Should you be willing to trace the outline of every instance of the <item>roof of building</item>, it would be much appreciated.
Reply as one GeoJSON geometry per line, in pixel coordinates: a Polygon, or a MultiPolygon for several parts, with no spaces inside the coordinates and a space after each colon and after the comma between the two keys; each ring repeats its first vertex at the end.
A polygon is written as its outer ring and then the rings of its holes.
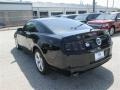
{"type": "Polygon", "coordinates": [[[0,2],[0,4],[31,4],[32,6],[32,3],[30,2],[0,2]]]}
{"type": "MultiPolygon", "coordinates": [[[[93,6],[88,4],[71,4],[59,3],[45,2],[34,2],[33,5],[33,7],[43,7],[41,8],[47,7],[45,8],[49,7],[47,8],[51,7],[49,8],[55,7],[64,8],[62,7],[67,8],[93,8],[93,6]]],[[[101,8],[105,9],[107,7],[97,5],[96,8],[101,8]]],[[[109,7],[109,9],[110,9],[110,8],[109,7]]],[[[114,9],[115,9],[115,8],[114,7],[114,9]]]]}
{"type": "Polygon", "coordinates": [[[32,10],[32,3],[27,3],[13,2],[0,2],[0,10],[32,10]]]}

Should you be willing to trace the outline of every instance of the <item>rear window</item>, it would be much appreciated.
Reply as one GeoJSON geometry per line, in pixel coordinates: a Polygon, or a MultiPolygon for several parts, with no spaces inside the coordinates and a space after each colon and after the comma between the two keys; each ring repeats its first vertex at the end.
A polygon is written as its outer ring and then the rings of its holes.
{"type": "Polygon", "coordinates": [[[90,20],[96,19],[100,14],[90,14],[87,19],[90,20]]]}
{"type": "Polygon", "coordinates": [[[73,19],[78,15],[70,15],[72,16],[67,16],[68,18],[73,19]]]}
{"type": "Polygon", "coordinates": [[[88,14],[82,14],[78,15],[75,19],[76,20],[86,21],[86,19],[88,16],[88,14]]]}
{"type": "Polygon", "coordinates": [[[102,14],[100,15],[95,19],[100,20],[114,20],[116,16],[116,14],[102,14]]]}
{"type": "Polygon", "coordinates": [[[87,20],[91,20],[94,19],[100,15],[98,14],[81,14],[74,19],[78,20],[85,21],[87,20]]]}
{"type": "Polygon", "coordinates": [[[70,19],[63,18],[60,18],[56,19],[52,19],[42,20],[41,22],[46,26],[52,31],[55,33],[63,33],[72,31],[77,30],[91,29],[92,27],[89,26],[78,21],[70,19]]]}

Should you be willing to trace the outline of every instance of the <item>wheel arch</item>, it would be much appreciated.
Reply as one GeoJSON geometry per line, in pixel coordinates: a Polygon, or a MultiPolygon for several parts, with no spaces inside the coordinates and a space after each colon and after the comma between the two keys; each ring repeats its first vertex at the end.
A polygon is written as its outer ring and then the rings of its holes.
{"type": "Polygon", "coordinates": [[[37,45],[34,45],[32,51],[34,53],[36,49],[40,50],[42,52],[41,48],[37,45]]]}
{"type": "Polygon", "coordinates": [[[115,25],[113,25],[109,28],[114,28],[115,31],[115,25]]]}
{"type": "Polygon", "coordinates": [[[34,53],[36,49],[40,50],[41,53],[47,63],[48,63],[46,58],[42,50],[38,45],[34,45],[33,50],[32,48],[32,53],[34,53]]]}

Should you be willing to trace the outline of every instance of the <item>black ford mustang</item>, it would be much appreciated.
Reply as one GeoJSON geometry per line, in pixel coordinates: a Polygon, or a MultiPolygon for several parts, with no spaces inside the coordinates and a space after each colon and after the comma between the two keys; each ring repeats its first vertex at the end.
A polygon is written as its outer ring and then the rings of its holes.
{"type": "Polygon", "coordinates": [[[112,46],[112,42],[110,36],[104,32],[102,31],[97,31],[93,29],[89,26],[78,21],[73,20],[65,18],[43,18],[41,19],[35,19],[28,21],[24,27],[22,28],[18,28],[14,36],[15,38],[16,43],[16,47],[19,49],[23,48],[26,49],[34,54],[36,64],[39,71],[43,74],[45,74],[49,68],[49,66],[53,66],[62,70],[64,70],[68,71],[72,73],[82,71],[88,70],[92,68],[94,68],[103,64],[108,61],[111,57],[112,55],[111,50],[112,46]]]}

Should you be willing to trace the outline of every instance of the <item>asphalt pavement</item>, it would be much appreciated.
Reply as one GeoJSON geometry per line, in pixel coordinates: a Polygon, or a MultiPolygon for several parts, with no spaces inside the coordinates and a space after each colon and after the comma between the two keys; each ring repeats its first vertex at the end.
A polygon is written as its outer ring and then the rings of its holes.
{"type": "Polygon", "coordinates": [[[112,39],[114,44],[113,45],[113,56],[111,60],[103,65],[97,68],[86,72],[76,76],[72,76],[70,77],[64,76],[64,75],[54,71],[50,71],[48,75],[44,76],[40,74],[36,67],[35,63],[32,56],[26,53],[16,49],[15,46],[14,38],[13,37],[15,30],[10,30],[8,31],[0,31],[0,90],[120,90],[120,34],[116,34],[112,39]]]}

